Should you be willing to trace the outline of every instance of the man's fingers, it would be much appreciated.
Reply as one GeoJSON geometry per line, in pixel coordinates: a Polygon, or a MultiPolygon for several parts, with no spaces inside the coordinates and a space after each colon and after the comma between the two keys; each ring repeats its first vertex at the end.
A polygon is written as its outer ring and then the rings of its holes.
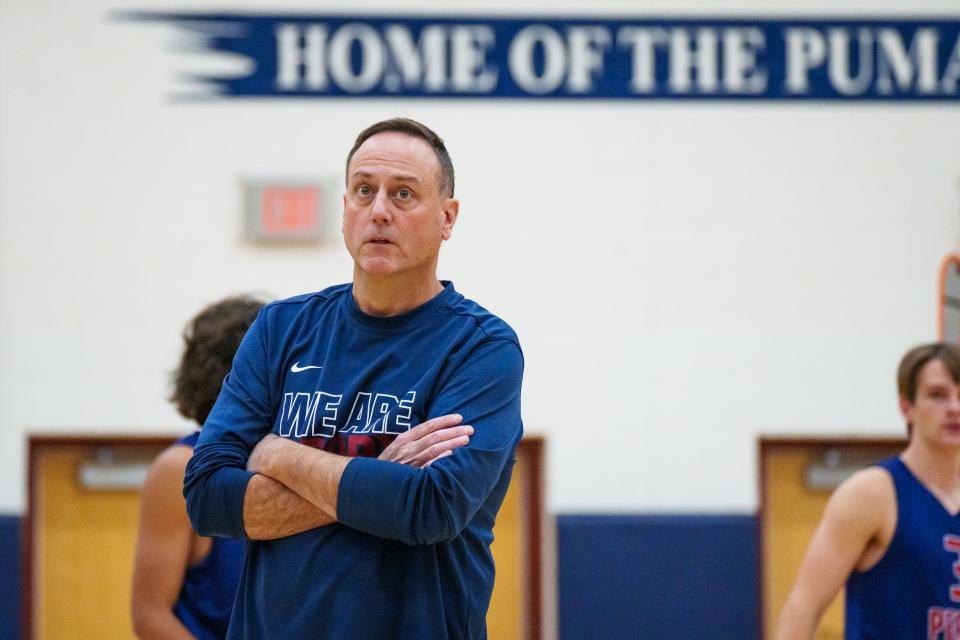
{"type": "Polygon", "coordinates": [[[439,430],[458,425],[464,418],[459,414],[449,414],[437,417],[429,420],[406,432],[409,436],[409,440],[417,440],[429,434],[439,430]]]}
{"type": "Polygon", "coordinates": [[[421,465],[435,457],[442,451],[463,446],[469,442],[469,438],[474,432],[473,426],[468,425],[449,427],[429,434],[421,438],[406,443],[404,447],[416,460],[421,465]]]}
{"type": "Polygon", "coordinates": [[[468,425],[463,425],[455,427],[451,427],[429,434],[416,442],[426,448],[445,441],[463,436],[472,436],[474,431],[472,426],[468,425]]]}
{"type": "Polygon", "coordinates": [[[448,414],[427,421],[398,436],[380,455],[381,459],[422,468],[430,465],[435,460],[450,454],[454,449],[467,445],[475,429],[470,425],[459,425],[463,419],[460,414],[448,414]]]}
{"type": "Polygon", "coordinates": [[[434,460],[442,456],[451,454],[454,449],[467,445],[469,442],[469,436],[463,435],[433,445],[423,450],[418,456],[421,461],[425,461],[423,467],[427,466],[434,460]]]}
{"type": "Polygon", "coordinates": [[[446,450],[423,465],[423,468],[427,468],[434,462],[442,458],[452,455],[453,450],[446,450]]]}

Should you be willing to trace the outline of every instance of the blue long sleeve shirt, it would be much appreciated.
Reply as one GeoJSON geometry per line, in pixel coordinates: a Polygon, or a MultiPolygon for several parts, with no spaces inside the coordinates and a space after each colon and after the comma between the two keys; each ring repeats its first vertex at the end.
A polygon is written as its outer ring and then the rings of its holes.
{"type": "Polygon", "coordinates": [[[245,536],[242,513],[245,488],[251,474],[244,468],[251,449],[269,432],[352,458],[341,477],[337,503],[338,523],[277,540],[251,541],[230,626],[229,638],[418,638],[486,638],[485,617],[493,584],[494,568],[490,549],[494,520],[508,486],[517,443],[521,436],[520,395],[523,361],[517,337],[508,325],[444,283],[443,292],[407,314],[383,318],[365,315],[354,302],[351,285],[342,285],[265,306],[243,341],[187,468],[184,492],[193,526],[203,535],[245,536]],[[398,435],[429,418],[457,412],[476,429],[469,444],[422,470],[375,458],[398,435]]]}

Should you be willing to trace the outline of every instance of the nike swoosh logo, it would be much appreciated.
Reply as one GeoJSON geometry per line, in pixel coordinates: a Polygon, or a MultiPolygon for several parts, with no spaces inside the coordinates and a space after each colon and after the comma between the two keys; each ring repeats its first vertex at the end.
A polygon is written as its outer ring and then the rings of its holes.
{"type": "Polygon", "coordinates": [[[322,366],[312,365],[300,366],[298,362],[291,366],[290,372],[294,373],[298,373],[310,369],[322,369],[322,366]]]}

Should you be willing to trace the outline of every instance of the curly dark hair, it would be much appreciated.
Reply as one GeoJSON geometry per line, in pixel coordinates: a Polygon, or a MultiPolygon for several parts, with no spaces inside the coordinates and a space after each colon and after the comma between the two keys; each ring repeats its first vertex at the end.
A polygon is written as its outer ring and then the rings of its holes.
{"type": "Polygon", "coordinates": [[[244,295],[224,299],[205,308],[187,323],[183,333],[184,349],[178,368],[173,373],[173,392],[169,399],[176,407],[180,414],[202,426],[217,399],[225,376],[229,373],[236,350],[264,303],[256,298],[244,295]]]}

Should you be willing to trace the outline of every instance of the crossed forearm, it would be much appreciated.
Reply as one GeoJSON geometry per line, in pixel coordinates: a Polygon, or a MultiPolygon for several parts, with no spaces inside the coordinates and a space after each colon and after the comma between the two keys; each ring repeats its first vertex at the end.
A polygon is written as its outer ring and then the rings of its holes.
{"type": "Polygon", "coordinates": [[[350,462],[350,458],[300,444],[288,439],[276,437],[271,437],[260,445],[268,447],[258,461],[253,461],[251,469],[280,483],[334,521],[336,521],[336,506],[340,479],[346,466],[350,462]]]}
{"type": "Polygon", "coordinates": [[[284,537],[336,522],[335,518],[327,514],[276,480],[265,475],[257,474],[250,479],[244,496],[243,513],[244,526],[248,537],[255,540],[266,540],[284,537]]]}

